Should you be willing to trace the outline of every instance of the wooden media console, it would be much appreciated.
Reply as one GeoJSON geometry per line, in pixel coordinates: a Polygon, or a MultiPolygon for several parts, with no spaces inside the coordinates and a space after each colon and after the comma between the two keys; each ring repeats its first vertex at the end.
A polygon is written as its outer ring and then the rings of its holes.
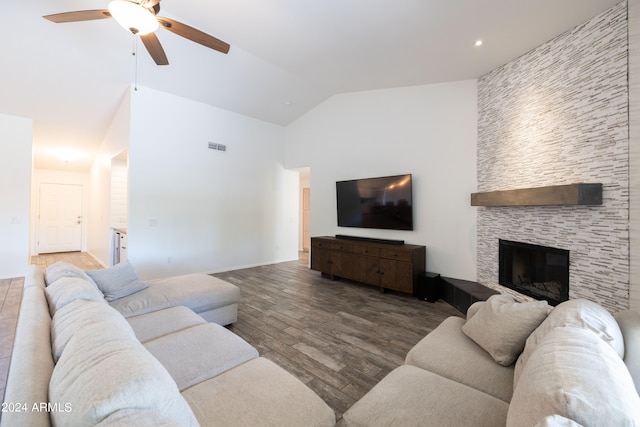
{"type": "Polygon", "coordinates": [[[413,294],[419,275],[425,271],[426,255],[426,246],[403,244],[388,244],[376,239],[360,239],[354,240],[331,237],[311,237],[311,269],[319,271],[333,278],[338,277],[352,280],[372,285],[379,287],[382,293],[386,289],[413,294]]]}

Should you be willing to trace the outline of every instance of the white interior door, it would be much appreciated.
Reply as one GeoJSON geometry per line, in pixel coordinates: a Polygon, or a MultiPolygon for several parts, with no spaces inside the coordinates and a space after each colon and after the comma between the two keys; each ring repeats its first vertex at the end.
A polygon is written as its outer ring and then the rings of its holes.
{"type": "Polygon", "coordinates": [[[40,189],[40,199],[38,251],[44,253],[80,251],[82,242],[82,223],[83,189],[81,185],[65,184],[54,184],[42,183],[40,189]]]}

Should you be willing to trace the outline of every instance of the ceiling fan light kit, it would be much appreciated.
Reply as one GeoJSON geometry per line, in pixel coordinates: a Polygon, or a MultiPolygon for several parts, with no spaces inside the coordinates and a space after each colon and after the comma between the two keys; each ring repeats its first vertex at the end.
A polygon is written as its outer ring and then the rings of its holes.
{"type": "Polygon", "coordinates": [[[229,44],[206,33],[175,20],[158,16],[160,9],[160,0],[112,0],[108,5],[108,9],[75,11],[46,15],[44,18],[55,23],[65,23],[113,18],[127,31],[139,36],[145,47],[157,65],[168,65],[168,60],[159,40],[155,34],[156,30],[161,27],[181,37],[222,53],[227,54],[230,48],[229,44]]]}
{"type": "Polygon", "coordinates": [[[156,31],[159,26],[158,20],[152,12],[139,4],[124,0],[113,0],[108,5],[109,14],[124,28],[134,34],[139,35],[144,35],[156,31]]]}

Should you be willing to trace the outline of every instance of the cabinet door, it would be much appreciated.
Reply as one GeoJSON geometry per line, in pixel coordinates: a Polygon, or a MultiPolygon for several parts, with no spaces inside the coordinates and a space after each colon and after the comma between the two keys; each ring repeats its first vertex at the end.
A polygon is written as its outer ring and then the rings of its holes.
{"type": "Polygon", "coordinates": [[[332,251],[331,256],[332,274],[336,276],[344,278],[353,279],[354,273],[353,254],[345,252],[340,252],[332,251]]]}
{"type": "Polygon", "coordinates": [[[379,286],[380,284],[380,260],[379,258],[364,256],[365,268],[365,278],[363,281],[368,284],[379,286]]]}
{"type": "Polygon", "coordinates": [[[396,262],[395,271],[396,290],[408,293],[413,295],[414,289],[414,278],[412,264],[407,262],[396,262]]]}
{"type": "Polygon", "coordinates": [[[332,274],[332,264],[331,255],[330,251],[321,248],[316,246],[317,247],[312,247],[311,260],[311,269],[319,271],[326,274],[332,274]]]}
{"type": "Polygon", "coordinates": [[[412,267],[410,263],[406,262],[390,260],[391,259],[380,259],[380,286],[383,288],[401,291],[409,293],[413,293],[413,280],[412,267]]]}

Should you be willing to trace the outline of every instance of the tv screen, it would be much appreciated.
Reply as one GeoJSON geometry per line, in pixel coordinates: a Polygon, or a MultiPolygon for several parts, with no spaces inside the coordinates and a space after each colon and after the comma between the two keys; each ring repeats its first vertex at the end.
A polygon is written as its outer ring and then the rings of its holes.
{"type": "Polygon", "coordinates": [[[336,182],[338,226],[343,227],[374,228],[380,229],[413,230],[412,193],[412,174],[344,181],[336,182]]]}

